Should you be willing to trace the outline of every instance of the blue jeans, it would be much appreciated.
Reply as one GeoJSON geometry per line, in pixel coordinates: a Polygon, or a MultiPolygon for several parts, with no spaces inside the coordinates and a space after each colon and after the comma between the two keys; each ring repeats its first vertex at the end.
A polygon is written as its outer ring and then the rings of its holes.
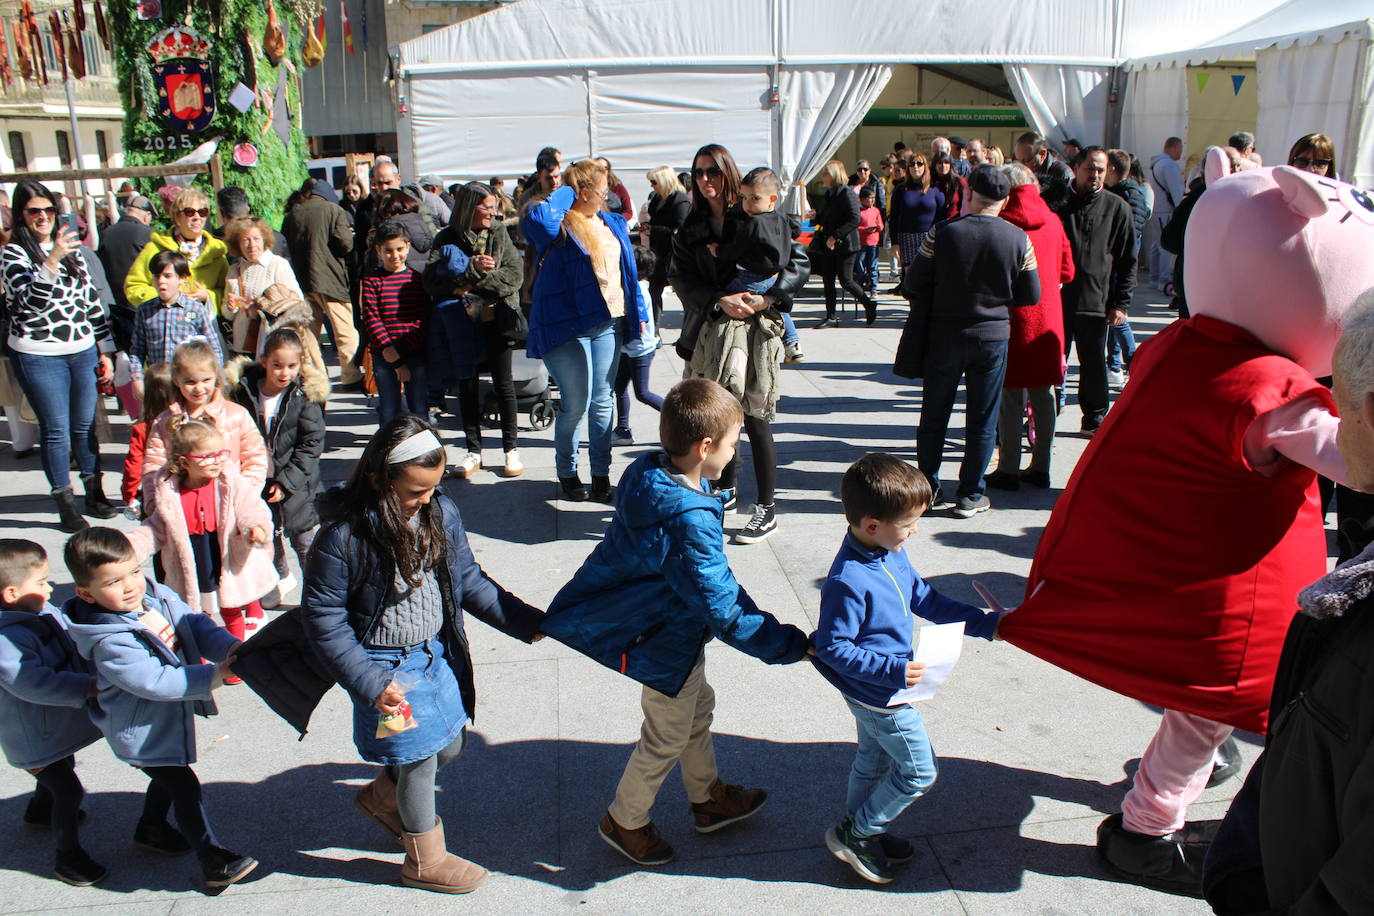
{"type": "Polygon", "coordinates": [[[984,474],[994,449],[1002,385],[1005,374],[1008,340],[984,341],[959,333],[936,333],[931,336],[926,358],[922,406],[917,436],[918,466],[927,477],[935,493],[940,491],[939,475],[946,435],[961,378],[966,382],[966,421],[964,457],[961,464],[956,498],[980,496],[985,490],[984,474]]]}
{"type": "Polygon", "coordinates": [[[559,477],[576,477],[582,419],[587,418],[590,470],[594,476],[608,476],[610,471],[612,430],[614,425],[614,385],[623,338],[623,322],[616,317],[592,328],[586,334],[573,339],[544,355],[545,365],[557,383],[560,391],[560,405],[554,424],[556,472],[559,477]]]}
{"type": "Polygon", "coordinates": [[[857,747],[849,778],[846,801],[846,813],[852,817],[855,832],[862,835],[879,834],[917,798],[926,793],[935,783],[938,773],[937,763],[919,711],[912,705],[894,707],[888,712],[877,712],[845,697],[857,726],[857,747]]]}
{"type": "Polygon", "coordinates": [[[41,355],[11,352],[11,362],[21,388],[32,406],[40,427],[41,462],[50,487],[56,491],[71,484],[70,467],[73,455],[82,475],[93,474],[99,470],[98,445],[94,424],[98,391],[95,373],[98,362],[97,348],[93,345],[82,352],[64,356],[41,355]]]}
{"type": "Polygon", "coordinates": [[[427,360],[424,352],[410,354],[402,359],[401,364],[407,367],[411,377],[403,386],[397,375],[397,367],[389,366],[377,351],[373,351],[373,371],[377,385],[379,401],[377,411],[379,424],[384,424],[404,410],[425,417],[428,397],[427,360]]]}
{"type": "Polygon", "coordinates": [[[1108,331],[1107,354],[1107,366],[1112,371],[1129,370],[1136,347],[1136,342],[1128,318],[1119,326],[1109,326],[1108,331]]]}
{"type": "Polygon", "coordinates": [[[745,292],[759,295],[768,294],[775,284],[778,274],[768,275],[757,274],[737,268],[737,274],[725,285],[724,292],[731,294],[745,292]]]}
{"type": "Polygon", "coordinates": [[[799,343],[800,337],[799,333],[790,312],[785,311],[780,313],[784,328],[782,340],[785,347],[792,344],[799,343]]]}
{"type": "Polygon", "coordinates": [[[855,270],[856,278],[867,291],[875,291],[878,281],[878,245],[861,247],[857,259],[855,270]]]}

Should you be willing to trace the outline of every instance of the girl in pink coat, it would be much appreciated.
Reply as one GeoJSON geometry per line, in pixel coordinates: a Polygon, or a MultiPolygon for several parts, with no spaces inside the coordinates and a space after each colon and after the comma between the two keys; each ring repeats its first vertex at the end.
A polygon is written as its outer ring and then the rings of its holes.
{"type": "Polygon", "coordinates": [[[271,513],[261,496],[261,485],[247,480],[230,464],[226,438],[209,420],[177,416],[170,421],[169,463],[144,486],[147,515],[142,527],[129,536],[141,558],[158,548],[164,569],[165,584],[182,596],[191,608],[210,614],[217,606],[227,630],[238,639],[244,638],[244,615],[262,616],[258,600],[278,584],[270,547],[271,513]]]}

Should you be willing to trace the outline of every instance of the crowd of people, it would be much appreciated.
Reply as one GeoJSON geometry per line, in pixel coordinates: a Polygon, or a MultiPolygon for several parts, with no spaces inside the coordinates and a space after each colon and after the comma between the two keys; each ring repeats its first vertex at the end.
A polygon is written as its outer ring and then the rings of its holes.
{"type": "MultiPolygon", "coordinates": [[[[46,553],[31,541],[0,541],[0,698],[13,723],[0,728],[6,758],[37,777],[26,821],[56,828],[58,878],[88,886],[107,873],[78,843],[82,789],[73,756],[100,736],[150,780],[134,843],[165,855],[197,854],[209,887],[240,881],[258,863],[223,846],[208,823],[196,774],[193,713],[213,711],[212,690],[245,681],[299,729],[333,683],[350,693],[358,754],[380,768],[355,803],[405,848],[404,884],[451,894],[476,889],[486,870],[449,853],[434,797],[437,771],[462,752],[476,697],[459,607],[518,640],[554,637],[644,685],[644,730],[598,830],[602,839],[638,865],[662,865],[674,854],[649,817],[662,780],[680,764],[697,830],[710,833],[752,816],[767,794],[721,780],[709,734],[714,699],[701,647],[712,635],[770,664],[811,660],[848,701],[860,735],[843,820],[824,835],[827,848],[867,880],[885,884],[914,850],[886,828],[935,781],[936,765],[916,707],[888,700],[923,674],[911,655],[913,617],[966,623],[968,635],[994,639],[1003,614],[940,597],[913,568],[902,547],[927,508],[967,519],[990,508],[986,488],[1049,487],[1056,419],[1065,402],[1067,356],[1077,347],[1082,436],[1095,435],[1129,373],[1136,343],[1126,318],[1139,272],[1187,312],[1179,237],[1210,173],[1183,178],[1177,137],[1146,168],[1128,151],[1078,143],[1066,161],[1037,133],[1024,133],[1006,156],[979,140],[937,137],[928,155],[901,147],[879,164],[827,162],[808,232],[781,208],[785,186],[769,167],[742,169],[723,145],[701,146],[686,173],[656,168],[641,210],[605,158],[563,163],[560,151],[545,148],[509,197],[500,178],[445,187],[434,175],[406,185],[390,160],[339,188],[311,179],[293,194],[277,232],[238,188],[221,189],[213,203],[196,187],[158,194],[167,228],[154,229],[160,205],[133,193],[92,252],[57,191],[26,181],[14,191],[14,227],[0,255],[5,312],[7,414],[18,453],[24,401],[38,420],[37,448],[63,532],[77,598],[52,608],[46,553]],[[824,328],[838,326],[837,287],[853,297],[875,323],[882,249],[892,251],[908,313],[893,370],[923,382],[915,465],[874,453],[850,466],[839,489],[849,531],[822,590],[819,630],[809,635],[762,612],[733,579],[723,548],[723,518],[738,504],[741,432],[749,440],[757,499],[735,542],[757,544],[778,530],[776,419],[784,365],[803,359],[791,309],[813,271],[824,281],[824,328]],[[523,360],[540,360],[559,388],[553,442],[560,497],[617,505],[607,536],[544,612],[492,581],[474,561],[458,508],[440,488],[445,477],[521,476],[516,375],[523,360]],[[319,472],[331,395],[374,392],[378,427],[345,484],[327,492],[319,472]],[[98,427],[108,393],[133,421],[118,506],[102,483],[98,427]],[[669,285],[683,307],[677,350],[686,378],[661,397],[648,384],[669,285]],[[632,443],[629,390],[659,414],[659,444],[612,481],[613,446],[632,443]],[[944,487],[939,472],[960,382],[966,387],[966,444],[956,486],[944,487]],[[501,434],[501,461],[485,459],[481,374],[490,374],[501,434]],[[450,464],[440,431],[455,393],[462,458],[450,464]],[[123,512],[141,525],[128,534],[87,523],[123,512]],[[67,718],[40,734],[24,724],[59,706],[67,718]],[[320,338],[327,327],[339,374],[332,390],[320,338]],[[1029,468],[1019,466],[1027,406],[1034,445],[1029,468]],[[294,604],[269,624],[266,609],[294,604]]],[[[1290,166],[1335,178],[1332,141],[1313,133],[1292,146],[1290,166]]],[[[1253,136],[1240,134],[1207,155],[1233,172],[1257,166],[1253,136]]]]}

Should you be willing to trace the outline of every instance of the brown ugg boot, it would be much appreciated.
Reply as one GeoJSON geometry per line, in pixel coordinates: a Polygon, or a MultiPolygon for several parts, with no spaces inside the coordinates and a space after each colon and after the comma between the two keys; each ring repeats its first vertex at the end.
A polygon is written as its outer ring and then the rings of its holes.
{"type": "Polygon", "coordinates": [[[395,840],[401,840],[404,829],[399,815],[396,795],[397,787],[388,776],[384,767],[373,780],[358,790],[354,799],[355,808],[372,819],[395,840]]]}
{"type": "Polygon", "coordinates": [[[436,818],[435,827],[424,833],[404,832],[401,837],[406,853],[402,869],[402,882],[407,886],[443,893],[458,894],[472,892],[484,882],[488,874],[484,868],[447,852],[442,821],[436,818]]]}

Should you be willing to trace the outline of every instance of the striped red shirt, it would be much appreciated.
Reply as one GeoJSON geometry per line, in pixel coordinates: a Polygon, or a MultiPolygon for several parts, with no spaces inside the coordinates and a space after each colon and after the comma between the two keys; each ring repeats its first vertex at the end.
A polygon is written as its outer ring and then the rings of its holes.
{"type": "Polygon", "coordinates": [[[361,286],[361,311],[364,329],[371,349],[378,354],[389,346],[394,346],[403,358],[411,353],[424,352],[427,328],[432,310],[432,303],[423,286],[421,274],[408,267],[398,272],[373,274],[363,279],[361,286]]]}

